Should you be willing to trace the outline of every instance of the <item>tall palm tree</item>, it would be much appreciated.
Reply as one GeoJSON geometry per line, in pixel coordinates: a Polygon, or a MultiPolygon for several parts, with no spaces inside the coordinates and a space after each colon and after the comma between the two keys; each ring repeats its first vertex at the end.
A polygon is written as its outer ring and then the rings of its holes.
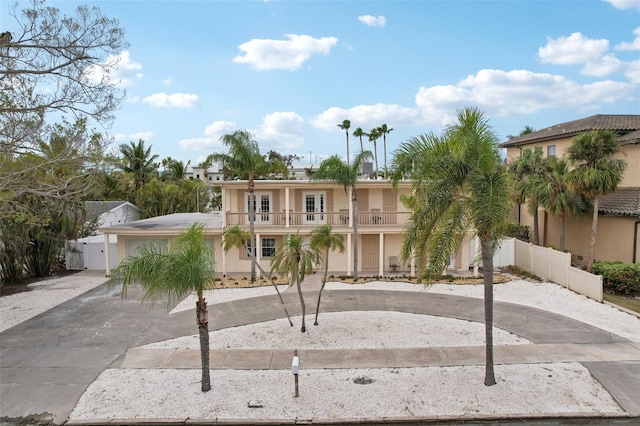
{"type": "Polygon", "coordinates": [[[286,235],[284,243],[279,248],[271,261],[271,274],[275,271],[282,276],[289,275],[291,286],[295,281],[301,305],[302,313],[302,320],[301,333],[306,331],[305,319],[306,309],[301,287],[301,283],[305,276],[312,272],[314,263],[316,263],[318,258],[318,254],[305,245],[303,236],[298,233],[295,235],[286,235]]]}
{"type": "Polygon", "coordinates": [[[337,155],[330,157],[322,162],[317,170],[311,178],[311,180],[326,180],[335,182],[343,186],[346,194],[350,189],[351,197],[353,220],[353,270],[354,278],[358,280],[358,191],[357,189],[358,177],[361,172],[363,162],[371,159],[372,155],[371,151],[362,151],[354,158],[354,162],[350,165],[345,164],[337,155]]]}
{"type": "Polygon", "coordinates": [[[576,194],[571,185],[569,179],[569,163],[565,160],[553,156],[548,159],[549,168],[547,173],[543,175],[535,191],[539,196],[539,202],[550,214],[560,219],[559,251],[564,251],[565,246],[566,222],[567,213],[575,216],[580,213],[580,202],[578,194],[576,194]]]}
{"type": "Polygon", "coordinates": [[[372,142],[374,147],[374,151],[375,171],[375,176],[376,180],[378,178],[379,170],[378,166],[377,147],[377,143],[376,145],[377,139],[381,136],[380,132],[378,128],[373,128],[370,132],[366,134],[368,137],[370,142],[372,142]]]}
{"type": "Polygon", "coordinates": [[[200,344],[202,368],[201,390],[205,392],[211,389],[209,366],[209,339],[207,303],[203,294],[206,285],[213,281],[215,275],[213,253],[210,244],[205,237],[205,229],[203,224],[195,223],[176,237],[168,248],[150,247],[140,247],[138,256],[130,258],[113,270],[108,285],[113,285],[118,282],[122,283],[122,297],[127,298],[127,290],[130,285],[140,285],[144,293],[143,300],[155,303],[163,299],[171,301],[178,301],[195,291],[197,295],[196,312],[200,344]]]}
{"type": "Polygon", "coordinates": [[[510,181],[499,154],[498,138],[481,112],[473,107],[457,112],[457,123],[449,126],[441,137],[431,134],[423,135],[402,144],[392,166],[393,183],[397,184],[398,176],[407,175],[413,179],[411,195],[403,198],[403,202],[412,210],[402,247],[401,256],[405,261],[413,256],[421,272],[421,278],[428,282],[443,272],[470,228],[480,241],[483,266],[485,313],[486,363],[485,386],[496,384],[493,363],[493,254],[495,246],[502,236],[510,209],[509,191],[510,181]]]}
{"type": "Polygon", "coordinates": [[[329,262],[329,251],[338,249],[341,253],[344,252],[344,235],[332,233],[332,226],[327,224],[328,225],[322,225],[314,229],[311,233],[311,240],[310,245],[312,249],[318,252],[324,251],[322,256],[324,261],[324,274],[321,287],[318,295],[315,318],[314,325],[318,325],[318,318],[322,292],[325,286],[327,278],[329,262]]]}
{"type": "Polygon", "coordinates": [[[387,152],[386,139],[386,135],[393,131],[393,128],[388,128],[386,124],[382,124],[378,129],[379,133],[381,134],[383,138],[384,148],[384,176],[386,180],[388,178],[387,169],[387,152]]]}
{"type": "Polygon", "coordinates": [[[223,235],[223,242],[222,247],[225,252],[234,247],[244,249],[251,260],[253,266],[259,269],[263,276],[268,276],[277,293],[286,315],[291,326],[293,326],[290,316],[287,310],[278,287],[271,277],[271,274],[267,274],[257,261],[253,251],[248,246],[247,242],[250,241],[250,232],[243,230],[238,226],[236,225],[226,230],[223,235]]]}
{"type": "Polygon", "coordinates": [[[548,173],[548,163],[543,154],[542,147],[539,146],[532,150],[528,148],[523,150],[521,154],[509,167],[509,171],[514,175],[515,187],[515,198],[518,203],[526,202],[529,210],[533,218],[532,243],[539,246],[539,217],[538,213],[539,201],[539,195],[538,191],[545,175],[548,173]]]}
{"type": "Polygon", "coordinates": [[[360,144],[361,152],[364,151],[362,137],[366,135],[366,133],[361,129],[363,128],[357,127],[353,133],[353,136],[358,137],[360,141],[360,144]]]}
{"type": "Polygon", "coordinates": [[[178,160],[174,160],[169,157],[166,162],[163,159],[163,166],[165,167],[165,171],[162,176],[163,180],[174,181],[180,181],[185,179],[187,175],[187,169],[190,164],[190,159],[185,166],[184,161],[178,160]]]}
{"type": "MultiPolygon", "coordinates": [[[[285,177],[289,171],[283,162],[275,160],[266,160],[264,156],[260,153],[258,142],[253,139],[253,135],[249,132],[245,130],[238,130],[233,133],[224,135],[220,139],[229,150],[227,154],[221,154],[217,153],[210,155],[211,160],[221,161],[224,167],[226,173],[248,181],[248,208],[251,246],[255,251],[255,211],[256,207],[255,194],[255,179],[274,173],[282,173],[285,177]]],[[[255,282],[256,274],[255,268],[251,267],[251,281],[255,282]]]]}
{"type": "Polygon", "coordinates": [[[337,125],[339,127],[344,130],[345,130],[346,137],[347,151],[347,163],[348,165],[350,160],[349,147],[349,131],[351,124],[350,120],[349,120],[344,119],[342,123],[337,125]]]}
{"type": "Polygon", "coordinates": [[[596,130],[578,136],[573,142],[568,151],[568,158],[570,163],[574,168],[570,173],[571,182],[576,191],[583,195],[593,203],[593,213],[589,254],[587,262],[587,271],[592,272],[595,255],[595,249],[599,203],[598,196],[608,194],[614,191],[622,180],[626,165],[626,161],[612,157],[619,151],[619,142],[615,134],[608,130],[596,130]]]}
{"type": "Polygon", "coordinates": [[[135,189],[138,190],[148,181],[156,169],[154,162],[158,157],[158,155],[151,155],[151,146],[145,149],[145,142],[142,138],[136,143],[130,141],[129,145],[125,144],[120,144],[120,151],[122,158],[121,167],[123,171],[134,175],[135,189]]]}

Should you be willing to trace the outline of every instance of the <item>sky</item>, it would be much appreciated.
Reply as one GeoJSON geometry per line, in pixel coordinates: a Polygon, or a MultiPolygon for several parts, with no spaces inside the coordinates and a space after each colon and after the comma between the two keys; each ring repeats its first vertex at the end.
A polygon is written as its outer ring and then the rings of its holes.
{"type": "MultiPolygon", "coordinates": [[[[251,131],[263,154],[271,151],[302,156],[301,165],[316,164],[334,153],[346,158],[346,135],[337,125],[350,119],[352,132],[359,127],[366,132],[384,123],[393,130],[387,137],[388,159],[402,142],[428,132],[439,133],[455,120],[457,110],[473,106],[483,111],[502,142],[531,125],[535,130],[596,114],[640,114],[640,0],[500,0],[344,1],[340,0],[238,1],[119,0],[101,1],[50,0],[46,3],[70,14],[79,3],[98,6],[106,16],[118,19],[130,46],[120,54],[118,69],[112,76],[127,92],[109,132],[115,145],[143,139],[161,159],[168,157],[196,164],[213,152],[227,152],[219,137],[239,129],[251,131]]],[[[350,156],[361,149],[358,139],[350,135],[350,156]]],[[[5,26],[9,5],[2,1],[0,25],[5,26]]],[[[384,158],[382,138],[378,142],[379,162],[384,158]]],[[[374,149],[365,136],[364,148],[374,149]]]]}

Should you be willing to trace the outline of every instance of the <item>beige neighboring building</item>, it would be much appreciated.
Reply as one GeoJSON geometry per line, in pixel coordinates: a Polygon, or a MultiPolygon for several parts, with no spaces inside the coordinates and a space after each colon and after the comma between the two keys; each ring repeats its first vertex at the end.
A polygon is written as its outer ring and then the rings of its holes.
{"type": "MultiPolygon", "coordinates": [[[[304,180],[257,180],[255,184],[256,203],[255,230],[257,246],[256,255],[261,266],[269,272],[271,258],[287,234],[301,233],[307,237],[315,227],[325,224],[331,224],[334,232],[344,235],[345,250],[342,254],[335,251],[330,253],[329,272],[335,274],[353,275],[353,215],[349,193],[335,183],[304,180]]],[[[250,274],[251,263],[244,250],[232,249],[226,253],[221,250],[223,232],[231,226],[238,225],[248,230],[249,226],[247,181],[224,181],[220,183],[222,190],[222,210],[213,214],[194,213],[176,214],[142,220],[125,225],[101,228],[105,235],[117,235],[117,257],[118,263],[128,255],[135,255],[137,246],[141,244],[169,244],[172,238],[194,222],[204,223],[213,246],[217,272],[221,274],[250,274]]],[[[395,190],[388,181],[365,180],[358,181],[358,195],[359,273],[369,275],[383,275],[393,272],[415,275],[415,271],[410,261],[402,265],[399,260],[404,231],[410,212],[400,201],[401,194],[409,194],[411,183],[407,181],[400,182],[395,190]]],[[[470,246],[468,240],[452,262],[451,268],[467,271],[471,263],[470,246]]]]}
{"type": "MultiPolygon", "coordinates": [[[[619,157],[627,161],[627,169],[616,193],[600,197],[595,260],[618,260],[627,263],[639,263],[640,256],[640,115],[595,115],[586,118],[559,124],[524,135],[512,138],[500,146],[507,149],[507,162],[511,162],[520,155],[523,149],[541,146],[545,156],[555,155],[561,158],[565,156],[570,145],[578,135],[592,130],[605,129],[617,133],[621,146],[619,157]]],[[[589,249],[592,216],[588,214],[578,219],[568,217],[566,221],[566,234],[565,249],[572,253],[573,262],[586,260],[589,249]]],[[[559,247],[559,221],[540,208],[539,221],[541,245],[559,247]]],[[[527,210],[527,206],[523,204],[514,209],[511,220],[532,227],[532,217],[527,210]]]]}

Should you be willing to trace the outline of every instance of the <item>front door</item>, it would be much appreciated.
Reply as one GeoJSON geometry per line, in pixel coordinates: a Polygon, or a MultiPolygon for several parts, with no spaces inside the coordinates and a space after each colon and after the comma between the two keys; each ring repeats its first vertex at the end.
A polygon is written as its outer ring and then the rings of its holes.
{"type": "Polygon", "coordinates": [[[361,237],[362,248],[361,249],[362,258],[361,263],[363,271],[377,271],[379,268],[380,249],[379,246],[379,235],[362,234],[361,237]]]}
{"type": "Polygon", "coordinates": [[[325,192],[303,192],[303,210],[304,208],[303,221],[304,224],[322,224],[326,223],[326,215],[324,214],[326,211],[326,196],[325,192]]]}

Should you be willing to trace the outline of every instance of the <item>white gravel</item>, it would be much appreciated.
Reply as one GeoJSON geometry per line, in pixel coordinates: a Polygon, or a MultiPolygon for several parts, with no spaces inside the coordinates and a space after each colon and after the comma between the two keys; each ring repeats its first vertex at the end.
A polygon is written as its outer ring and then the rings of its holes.
{"type": "MultiPolygon", "coordinates": [[[[153,418],[180,419],[317,419],[430,416],[560,414],[566,413],[619,414],[623,411],[601,385],[579,363],[555,363],[551,364],[496,365],[497,386],[483,386],[484,368],[480,366],[348,370],[344,369],[300,370],[300,398],[293,398],[292,375],[286,370],[212,370],[212,392],[200,392],[200,370],[136,369],[106,369],[87,390],[71,414],[70,419],[153,418]],[[375,381],[367,385],[354,384],[353,378],[368,376],[375,381]],[[261,402],[262,408],[248,408],[248,401],[261,402]]],[[[346,348],[351,347],[404,347],[412,341],[429,342],[435,346],[458,345],[482,345],[482,325],[454,319],[388,312],[321,313],[319,330],[314,330],[312,315],[307,317],[308,331],[302,343],[298,327],[290,328],[284,319],[213,332],[212,347],[255,348],[300,347],[346,348]],[[375,346],[381,339],[368,340],[364,335],[384,333],[383,346],[375,346]]],[[[634,341],[640,341],[640,320],[636,317],[578,295],[556,284],[516,281],[494,286],[495,300],[527,305],[558,313],[610,331],[634,341]]],[[[36,284],[37,290],[0,298],[1,330],[6,329],[38,314],[105,281],[104,277],[79,274],[36,284]]],[[[433,285],[429,289],[413,284],[376,282],[358,285],[328,283],[326,289],[387,289],[407,291],[425,291],[482,298],[482,285],[433,285]]],[[[250,289],[216,290],[209,297],[210,303],[275,293],[272,287],[250,289]]],[[[496,330],[496,344],[528,344],[526,340],[501,330],[496,330]]],[[[193,344],[188,337],[157,344],[173,347],[193,344]]],[[[191,309],[194,301],[188,300],[181,309],[191,309]]]]}

